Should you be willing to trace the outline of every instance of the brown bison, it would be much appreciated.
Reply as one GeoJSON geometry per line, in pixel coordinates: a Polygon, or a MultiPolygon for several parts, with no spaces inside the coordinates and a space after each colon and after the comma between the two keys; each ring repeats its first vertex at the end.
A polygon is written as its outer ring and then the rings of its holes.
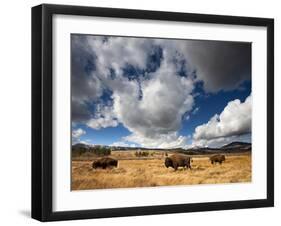
{"type": "Polygon", "coordinates": [[[103,158],[95,160],[92,164],[92,168],[96,169],[99,168],[105,169],[109,167],[109,168],[113,167],[117,167],[118,163],[118,161],[112,158],[106,157],[103,158]]]}
{"type": "Polygon", "coordinates": [[[171,167],[177,170],[179,166],[180,167],[186,168],[184,167],[191,169],[191,157],[179,154],[175,154],[171,156],[166,158],[165,161],[165,165],[167,168],[171,167]]]}
{"type": "Polygon", "coordinates": [[[221,154],[216,154],[218,155],[214,155],[210,157],[210,160],[212,164],[215,164],[217,162],[221,164],[225,161],[225,156],[221,154]]]}

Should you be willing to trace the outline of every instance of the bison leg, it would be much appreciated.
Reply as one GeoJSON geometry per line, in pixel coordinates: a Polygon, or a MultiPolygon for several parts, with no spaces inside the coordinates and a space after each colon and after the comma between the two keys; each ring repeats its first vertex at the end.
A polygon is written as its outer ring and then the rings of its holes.
{"type": "Polygon", "coordinates": [[[190,164],[188,162],[185,166],[187,170],[190,168],[190,164]]]}
{"type": "Polygon", "coordinates": [[[173,169],[174,167],[175,171],[178,169],[178,165],[177,164],[173,164],[173,169]]]}

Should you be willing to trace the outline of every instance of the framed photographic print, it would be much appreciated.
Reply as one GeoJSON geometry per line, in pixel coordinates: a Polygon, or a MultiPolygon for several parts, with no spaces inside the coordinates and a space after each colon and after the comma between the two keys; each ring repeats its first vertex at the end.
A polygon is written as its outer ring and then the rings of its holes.
{"type": "Polygon", "coordinates": [[[41,221],[47,221],[159,214],[245,208],[269,207],[274,205],[274,70],[274,19],[152,11],[43,4],[32,8],[32,217],[41,221]]]}

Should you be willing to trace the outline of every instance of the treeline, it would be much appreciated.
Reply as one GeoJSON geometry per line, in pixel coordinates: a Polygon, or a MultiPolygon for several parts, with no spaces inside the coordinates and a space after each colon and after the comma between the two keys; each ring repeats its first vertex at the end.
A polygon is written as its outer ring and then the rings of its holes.
{"type": "Polygon", "coordinates": [[[111,154],[111,150],[109,148],[101,147],[93,147],[95,148],[90,148],[90,152],[91,152],[99,156],[106,156],[111,154]]]}
{"type": "Polygon", "coordinates": [[[87,147],[89,148],[83,147],[72,147],[72,156],[79,156],[87,154],[99,156],[107,156],[111,154],[111,150],[108,148],[100,146],[97,146],[93,147],[87,147]]]}
{"type": "Polygon", "coordinates": [[[149,152],[147,151],[136,151],[135,154],[136,157],[145,157],[149,156],[149,152]]]}
{"type": "MultiPolygon", "coordinates": [[[[153,156],[158,153],[153,151],[152,152],[146,151],[136,151],[135,154],[136,157],[144,157],[153,156]]],[[[162,156],[168,156],[168,153],[166,152],[162,152],[162,156]]]]}

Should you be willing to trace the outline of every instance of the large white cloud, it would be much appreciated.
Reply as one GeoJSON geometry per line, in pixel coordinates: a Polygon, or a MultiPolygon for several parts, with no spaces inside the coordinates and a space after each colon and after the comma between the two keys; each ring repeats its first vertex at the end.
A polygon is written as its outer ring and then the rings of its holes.
{"type": "Polygon", "coordinates": [[[251,133],[252,109],[252,95],[246,98],[245,102],[241,102],[241,101],[237,99],[229,102],[220,115],[216,114],[205,124],[196,127],[195,132],[193,136],[194,141],[194,145],[205,146],[213,142],[224,140],[228,137],[232,137],[236,138],[242,135],[251,133]]]}
{"type": "Polygon", "coordinates": [[[160,66],[157,71],[152,73],[149,75],[150,79],[145,79],[138,83],[137,81],[123,81],[122,85],[123,89],[119,90],[118,87],[113,94],[113,108],[116,116],[121,123],[132,132],[132,135],[128,137],[128,140],[148,147],[175,147],[187,140],[175,135],[175,132],[180,129],[183,115],[192,109],[194,101],[191,93],[194,87],[194,84],[192,78],[186,77],[182,77],[177,74],[177,65],[170,60],[175,53],[164,49],[163,58],[160,66]]]}
{"type": "Polygon", "coordinates": [[[193,105],[193,98],[191,94],[193,87],[192,81],[186,78],[177,76],[173,70],[172,65],[168,68],[168,65],[164,65],[154,74],[152,79],[143,81],[141,84],[142,99],[139,98],[139,93],[140,91],[136,82],[128,82],[126,88],[120,92],[118,91],[114,92],[113,96],[114,100],[114,111],[120,122],[121,122],[133,132],[135,131],[149,136],[155,133],[163,134],[172,131],[177,131],[180,127],[182,116],[185,112],[191,110],[193,105]]]}

